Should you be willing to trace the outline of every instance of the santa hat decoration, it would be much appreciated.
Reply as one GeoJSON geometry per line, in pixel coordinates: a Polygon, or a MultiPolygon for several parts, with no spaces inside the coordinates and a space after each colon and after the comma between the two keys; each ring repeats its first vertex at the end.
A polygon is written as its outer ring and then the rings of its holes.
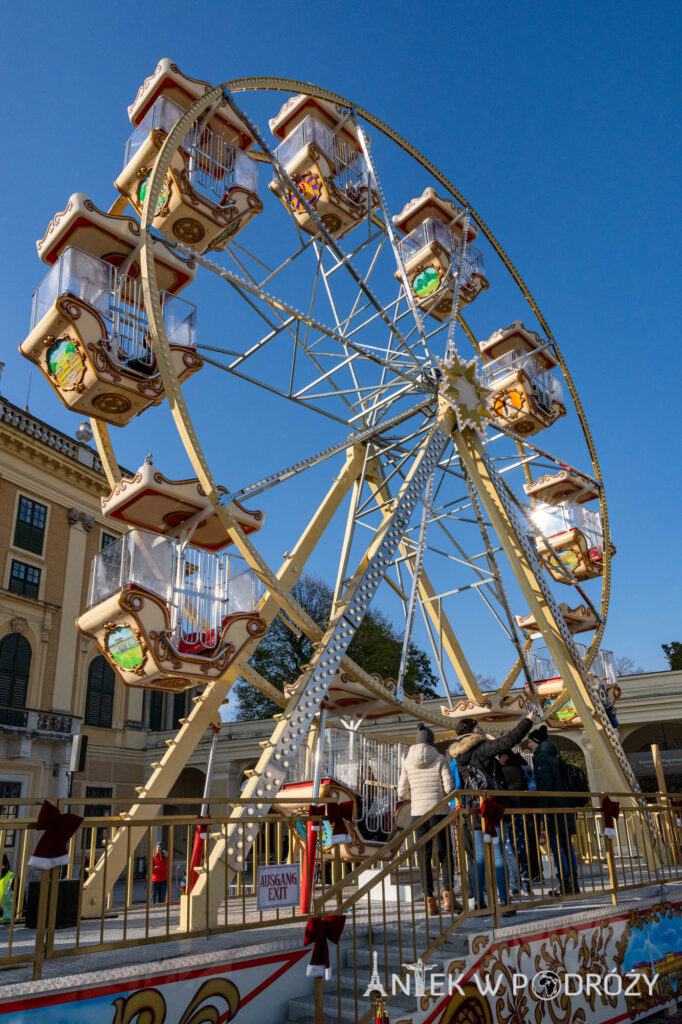
{"type": "Polygon", "coordinates": [[[61,813],[58,808],[46,800],[42,805],[36,823],[36,829],[45,830],[28,862],[28,866],[45,870],[69,863],[69,855],[67,849],[67,843],[76,832],[83,820],[81,816],[70,813],[61,813]]]}
{"type": "Polygon", "coordinates": [[[482,801],[480,808],[483,825],[483,837],[484,843],[499,843],[499,838],[497,834],[497,828],[501,823],[505,811],[505,807],[490,797],[482,801]]]}
{"type": "Polygon", "coordinates": [[[331,803],[326,804],[326,816],[332,827],[332,834],[329,845],[341,845],[351,842],[352,838],[347,827],[346,822],[353,820],[353,801],[345,801],[337,804],[331,803]]]}
{"type": "Polygon", "coordinates": [[[602,800],[601,806],[604,822],[604,836],[608,838],[616,838],[616,833],[615,822],[618,820],[620,812],[620,806],[619,802],[612,801],[608,795],[605,795],[602,800]]]}
{"type": "Polygon", "coordinates": [[[307,967],[306,971],[307,977],[322,977],[326,980],[330,980],[332,976],[332,970],[329,955],[328,940],[338,944],[345,925],[345,915],[331,915],[324,918],[318,917],[311,917],[307,922],[304,935],[304,945],[314,944],[311,960],[307,967]]]}

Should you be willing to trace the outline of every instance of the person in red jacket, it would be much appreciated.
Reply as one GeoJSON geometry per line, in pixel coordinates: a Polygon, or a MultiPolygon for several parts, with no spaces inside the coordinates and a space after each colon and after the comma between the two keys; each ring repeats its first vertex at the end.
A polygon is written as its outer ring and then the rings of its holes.
{"type": "Polygon", "coordinates": [[[152,880],[152,893],[151,900],[152,904],[157,903],[164,903],[166,900],[166,896],[168,872],[168,860],[163,850],[162,844],[159,841],[154,848],[153,857],[152,880]]]}

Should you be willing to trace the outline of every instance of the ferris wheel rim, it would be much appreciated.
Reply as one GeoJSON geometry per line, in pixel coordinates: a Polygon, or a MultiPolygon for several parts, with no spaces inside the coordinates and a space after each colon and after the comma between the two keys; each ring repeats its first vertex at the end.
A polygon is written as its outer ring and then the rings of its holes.
{"type": "MultiPolygon", "coordinates": [[[[143,231],[146,239],[164,176],[187,128],[219,98],[225,88],[235,92],[272,90],[286,92],[296,91],[351,107],[363,118],[398,145],[439,181],[456,200],[469,207],[472,217],[511,274],[540,324],[553,344],[582,428],[596,480],[600,485],[600,501],[604,534],[604,571],[602,593],[601,620],[584,660],[585,668],[589,667],[599,647],[605,627],[610,589],[610,561],[611,549],[603,486],[595,447],[579,397],[559,349],[539,308],[515,267],[484,221],[443,173],[438,170],[420,151],[378,118],[340,95],[308,83],[279,78],[249,78],[229,81],[210,90],[184,113],[159,153],[153,169],[141,218],[143,231]]],[[[183,427],[180,433],[188,455],[200,477],[205,474],[215,488],[207,459],[201,447],[172,365],[168,362],[167,369],[171,386],[165,389],[172,407],[179,408],[183,427]],[[196,458],[202,473],[194,462],[196,458]]],[[[154,302],[153,291],[157,292],[154,265],[146,240],[141,253],[144,287],[150,289],[146,301],[154,322],[155,341],[168,352],[168,344],[159,304],[154,302]]],[[[519,660],[503,682],[505,686],[518,675],[519,660]]]]}

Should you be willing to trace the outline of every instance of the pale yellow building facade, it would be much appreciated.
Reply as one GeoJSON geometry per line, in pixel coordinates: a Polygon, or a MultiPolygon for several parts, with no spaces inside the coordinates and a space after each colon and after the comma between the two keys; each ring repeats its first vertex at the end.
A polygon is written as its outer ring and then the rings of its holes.
{"type": "Polygon", "coordinates": [[[96,451],[0,398],[0,677],[0,796],[7,798],[63,797],[67,795],[72,737],[82,731],[89,741],[85,771],[73,778],[73,795],[100,799],[103,808],[114,798],[132,799],[144,776],[144,753],[149,730],[168,729],[186,712],[187,700],[130,690],[118,682],[91,640],[76,632],[75,619],[85,605],[91,561],[96,552],[118,535],[102,515],[100,499],[109,490],[96,451]]]}

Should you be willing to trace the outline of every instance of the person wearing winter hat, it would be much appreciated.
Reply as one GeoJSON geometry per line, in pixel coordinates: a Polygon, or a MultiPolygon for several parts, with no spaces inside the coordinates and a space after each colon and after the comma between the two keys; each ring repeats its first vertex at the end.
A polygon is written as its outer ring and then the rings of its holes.
{"type": "MultiPolygon", "coordinates": [[[[428,813],[453,790],[452,776],[445,757],[434,747],[434,732],[423,724],[418,723],[416,743],[409,750],[401,769],[397,794],[399,800],[410,800],[413,822],[428,813]]],[[[444,909],[461,912],[462,906],[453,899],[454,867],[449,845],[449,828],[441,827],[436,836],[438,857],[440,863],[444,909]]],[[[434,842],[433,837],[420,848],[420,861],[428,914],[432,917],[438,913],[431,868],[434,842]]],[[[425,819],[415,832],[417,840],[442,823],[442,817],[448,814],[448,806],[425,819]]]]}
{"type": "MultiPolygon", "coordinates": [[[[570,837],[576,832],[575,816],[571,813],[544,815],[545,827],[557,874],[564,891],[568,894],[579,894],[577,861],[570,837]]],[[[547,726],[543,724],[529,733],[528,744],[533,754],[533,762],[536,784],[538,792],[564,792],[565,788],[563,784],[557,746],[549,739],[547,726]]],[[[567,802],[560,797],[539,797],[540,805],[544,807],[554,807],[566,810],[567,802]]]]}
{"type": "MultiPolygon", "coordinates": [[[[478,777],[484,777],[488,780],[490,789],[500,788],[496,776],[497,772],[495,759],[499,754],[509,751],[520,742],[530,730],[535,719],[535,713],[531,710],[516,726],[494,739],[488,739],[475,718],[463,718],[456,728],[457,739],[448,748],[448,755],[456,762],[463,790],[475,788],[470,781],[474,774],[478,777]]],[[[471,861],[471,885],[478,905],[485,906],[485,870],[484,847],[480,818],[467,816],[470,825],[465,834],[469,847],[469,853],[471,861]]],[[[493,845],[498,894],[502,905],[507,904],[508,892],[505,860],[501,842],[493,845]]],[[[513,915],[516,911],[510,910],[505,912],[505,916],[513,915]]]]}

